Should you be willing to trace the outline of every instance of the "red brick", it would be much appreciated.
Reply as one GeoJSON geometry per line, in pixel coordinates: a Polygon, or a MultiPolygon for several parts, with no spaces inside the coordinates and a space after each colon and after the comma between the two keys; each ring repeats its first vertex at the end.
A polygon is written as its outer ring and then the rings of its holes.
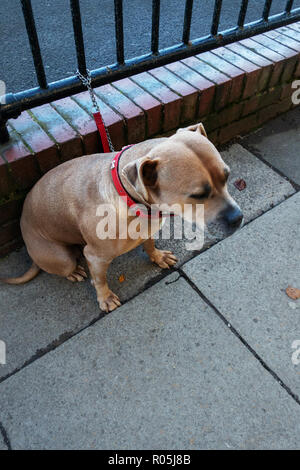
{"type": "Polygon", "coordinates": [[[0,226],[0,246],[12,241],[13,240],[21,235],[20,228],[19,220],[14,220],[16,221],[11,221],[4,225],[0,226]]]}
{"type": "Polygon", "coordinates": [[[280,28],[279,28],[275,31],[278,31],[288,37],[299,42],[300,42],[300,30],[299,32],[296,30],[289,27],[282,27],[280,28]]]}
{"type": "Polygon", "coordinates": [[[68,122],[75,132],[81,136],[83,143],[83,154],[92,154],[98,152],[100,148],[99,135],[96,124],[93,118],[71,98],[66,98],[64,99],[58,100],[51,103],[55,110],[61,115],[64,120],[68,122]]]}
{"type": "MultiPolygon", "coordinates": [[[[300,42],[292,38],[287,36],[280,31],[284,28],[281,28],[274,30],[264,33],[264,36],[266,36],[271,39],[289,48],[294,50],[295,52],[299,54],[300,52],[300,42]]],[[[299,34],[299,39],[300,37],[300,32],[299,34]]]]}
{"type": "Polygon", "coordinates": [[[274,62],[278,62],[283,60],[283,56],[271,49],[262,41],[257,41],[257,38],[262,36],[263,35],[258,35],[250,38],[244,39],[238,42],[241,44],[245,47],[249,49],[257,54],[262,56],[274,63],[274,62]]]}
{"type": "Polygon", "coordinates": [[[21,198],[20,199],[9,201],[5,203],[0,205],[0,225],[2,225],[6,223],[11,220],[20,218],[21,213],[24,200],[25,199],[21,198]]]}
{"type": "Polygon", "coordinates": [[[242,118],[243,117],[244,117],[255,112],[256,112],[259,107],[260,100],[261,96],[259,95],[255,95],[243,102],[242,118]]]}
{"type": "Polygon", "coordinates": [[[271,77],[268,86],[271,87],[275,86],[279,81],[282,75],[283,69],[286,64],[283,56],[280,55],[276,52],[255,41],[251,39],[245,39],[239,42],[241,44],[250,50],[264,57],[273,63],[273,69],[271,77]]]}
{"type": "Polygon", "coordinates": [[[300,23],[299,21],[294,23],[293,23],[288,26],[289,28],[294,30],[298,32],[300,32],[300,23]]]}
{"type": "Polygon", "coordinates": [[[212,52],[206,52],[195,56],[197,57],[205,62],[221,71],[232,79],[231,84],[231,89],[230,93],[229,102],[231,103],[235,102],[239,100],[242,94],[245,75],[244,71],[227,61],[217,54],[213,54],[212,52]]]}
{"type": "MultiPolygon", "coordinates": [[[[126,145],[127,141],[125,137],[125,124],[123,119],[120,115],[115,112],[105,103],[98,97],[96,95],[96,99],[100,108],[103,119],[108,130],[113,144],[116,150],[120,150],[124,146],[126,145]]],[[[92,116],[93,111],[93,107],[90,96],[88,90],[72,97],[76,102],[92,116]]]]}
{"type": "Polygon", "coordinates": [[[238,102],[240,103],[235,103],[227,108],[218,113],[218,120],[220,124],[220,127],[222,127],[226,124],[233,122],[239,119],[240,118],[243,107],[243,102],[238,102]]]}
{"type": "Polygon", "coordinates": [[[42,173],[46,172],[60,163],[58,152],[56,145],[36,122],[32,118],[27,112],[23,112],[17,119],[13,119],[9,121],[11,125],[36,155],[39,166],[42,173]]]}
{"type": "MultiPolygon", "coordinates": [[[[247,47],[240,42],[237,42],[226,46],[226,49],[229,49],[234,52],[256,65],[261,69],[261,75],[258,82],[257,87],[257,91],[262,91],[268,86],[272,78],[273,84],[275,84],[276,78],[276,74],[274,75],[274,63],[256,52],[254,50],[250,43],[247,45],[250,47],[247,47]]],[[[278,73],[277,82],[279,79],[279,77],[282,71],[282,66],[280,63],[279,68],[277,65],[275,69],[279,69],[278,73]]],[[[253,46],[257,45],[255,42],[253,46]]]]}
{"type": "Polygon", "coordinates": [[[285,58],[289,58],[294,57],[298,54],[293,49],[275,40],[268,36],[268,34],[258,34],[260,35],[253,36],[252,39],[253,40],[279,54],[285,58]]]}
{"type": "Polygon", "coordinates": [[[293,79],[298,78],[300,77],[300,60],[297,65],[293,75],[293,79]]]}
{"type": "Polygon", "coordinates": [[[209,80],[217,85],[216,89],[215,102],[215,109],[217,110],[221,109],[225,107],[229,101],[230,97],[231,82],[230,78],[199,59],[196,57],[191,57],[181,61],[185,64],[195,70],[209,80]]]}
{"type": "Polygon", "coordinates": [[[6,161],[2,157],[0,153],[0,197],[6,196],[13,190],[14,184],[8,171],[8,165],[6,161]]]}
{"type": "Polygon", "coordinates": [[[280,103],[273,104],[269,106],[264,108],[259,112],[258,117],[258,124],[261,125],[266,122],[274,118],[278,115],[283,113],[287,111],[292,107],[292,103],[289,97],[286,99],[279,102],[280,103]]]}
{"type": "Polygon", "coordinates": [[[83,151],[81,139],[77,133],[72,128],[55,110],[50,104],[46,104],[39,107],[32,109],[31,112],[40,125],[47,133],[53,141],[57,143],[59,147],[60,156],[62,161],[66,161],[79,156],[83,155],[83,151]]]}
{"type": "Polygon", "coordinates": [[[167,87],[160,82],[154,77],[147,72],[143,72],[130,78],[139,85],[156,98],[163,104],[163,132],[178,128],[180,121],[180,114],[181,110],[182,98],[176,94],[167,87]]]}
{"type": "Polygon", "coordinates": [[[252,113],[257,111],[262,108],[271,105],[271,104],[279,102],[282,90],[280,86],[275,87],[277,88],[270,89],[262,94],[257,95],[251,98],[244,103],[244,109],[243,107],[242,117],[252,113]]]}
{"type": "Polygon", "coordinates": [[[299,58],[299,53],[292,49],[272,39],[264,34],[259,34],[261,35],[254,36],[253,39],[256,42],[274,51],[279,54],[286,59],[286,61],[281,79],[281,81],[285,82],[290,80],[292,76],[297,62],[299,58]]]}
{"type": "Polygon", "coordinates": [[[10,242],[2,246],[0,246],[0,257],[3,257],[15,250],[20,248],[24,243],[22,239],[22,237],[17,237],[17,238],[10,242]]]}
{"type": "Polygon", "coordinates": [[[205,89],[201,92],[201,94],[199,99],[198,112],[198,117],[201,118],[209,114],[214,103],[214,99],[216,87],[210,87],[205,89]]]}
{"type": "Polygon", "coordinates": [[[131,99],[138,106],[144,110],[146,117],[146,136],[149,137],[159,133],[161,129],[162,121],[162,106],[160,102],[152,96],[131,80],[129,78],[125,78],[111,84],[131,99]]]}
{"type": "Polygon", "coordinates": [[[190,84],[196,89],[200,91],[200,96],[197,116],[202,117],[208,115],[211,110],[213,106],[214,101],[215,87],[214,83],[208,80],[198,73],[185,65],[181,62],[176,62],[166,65],[166,68],[171,71],[180,78],[190,84]]]}
{"type": "Polygon", "coordinates": [[[287,59],[281,78],[281,82],[287,82],[291,80],[292,80],[295,75],[295,70],[297,66],[298,61],[298,57],[293,57],[289,59],[287,59]]]}
{"type": "Polygon", "coordinates": [[[246,67],[245,71],[249,73],[255,71],[249,64],[253,63],[253,66],[257,66],[261,73],[258,77],[257,87],[257,91],[261,91],[268,87],[267,86],[273,70],[273,63],[266,58],[256,53],[252,50],[244,46],[239,42],[226,45],[225,49],[229,50],[242,58],[249,63],[241,64],[241,68],[246,67]]]}
{"type": "Polygon", "coordinates": [[[243,103],[241,102],[239,103],[235,103],[214,114],[212,114],[203,121],[206,131],[210,132],[218,128],[221,128],[226,125],[239,119],[243,108],[243,103]]]}
{"type": "Polygon", "coordinates": [[[23,143],[17,133],[11,128],[10,135],[10,141],[1,148],[1,153],[5,160],[9,165],[12,177],[17,187],[21,189],[27,189],[33,185],[37,181],[40,176],[40,174],[36,160],[27,147],[23,143]]]}
{"type": "Polygon", "coordinates": [[[292,88],[292,83],[288,83],[288,84],[282,86],[281,91],[280,100],[281,100],[285,99],[289,97],[291,100],[291,97],[295,90],[296,89],[292,88]]]}
{"type": "Polygon", "coordinates": [[[220,131],[219,138],[219,142],[222,144],[231,140],[239,135],[245,134],[253,130],[258,126],[257,122],[257,118],[255,114],[251,114],[253,115],[248,116],[233,123],[223,127],[220,131]]]}
{"type": "Polygon", "coordinates": [[[134,103],[118,90],[110,85],[105,85],[100,87],[95,90],[96,92],[101,98],[104,101],[111,107],[124,117],[127,124],[128,143],[136,143],[145,140],[145,115],[142,109],[135,105],[134,103]]]}
{"type": "Polygon", "coordinates": [[[208,133],[208,137],[209,139],[215,146],[219,144],[219,129],[216,130],[208,133]]]}
{"type": "Polygon", "coordinates": [[[299,77],[300,75],[300,61],[299,57],[300,47],[300,32],[297,31],[286,27],[282,27],[272,31],[271,31],[265,34],[267,34],[274,39],[278,40],[289,47],[298,52],[298,63],[294,72],[294,77],[299,77]],[[278,37],[280,34],[280,38],[278,37]]]}
{"type": "Polygon", "coordinates": [[[150,70],[149,73],[163,83],[169,88],[176,93],[182,97],[182,102],[181,123],[189,122],[195,119],[197,112],[198,91],[193,87],[185,81],[180,78],[165,67],[160,67],[155,69],[150,70]]]}
{"type": "MultiPolygon", "coordinates": [[[[225,47],[218,48],[213,51],[213,54],[221,57],[225,60],[235,65],[245,71],[246,75],[245,84],[243,92],[243,99],[253,96],[257,91],[261,91],[266,88],[270,76],[272,71],[272,63],[267,60],[265,65],[258,65],[243,57],[238,53],[242,53],[244,49],[247,55],[248,50],[238,43],[234,43],[225,47]]],[[[254,55],[252,52],[251,57],[254,55]]]]}

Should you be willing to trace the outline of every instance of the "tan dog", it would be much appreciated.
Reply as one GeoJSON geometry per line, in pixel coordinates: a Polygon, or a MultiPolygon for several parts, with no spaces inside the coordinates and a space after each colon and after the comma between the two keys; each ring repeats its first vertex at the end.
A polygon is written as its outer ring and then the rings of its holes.
{"type": "MultiPolygon", "coordinates": [[[[109,203],[119,208],[120,198],[112,181],[110,166],[115,153],[85,156],[66,162],[51,170],[40,179],[26,197],[21,220],[22,235],[33,264],[29,271],[19,278],[3,279],[3,281],[12,284],[21,284],[33,279],[41,269],[49,273],[60,275],[72,281],[81,281],[87,276],[83,268],[78,264],[76,246],[81,245],[93,280],[100,308],[106,312],[114,310],[120,305],[120,300],[108,287],[106,279],[107,268],[114,258],[134,248],[142,243],[151,260],[164,269],[176,264],[176,257],[170,252],[156,249],[152,238],[124,239],[112,239],[100,239],[97,235],[97,225],[99,221],[97,210],[100,204],[109,203]]],[[[230,225],[238,227],[242,221],[243,217],[240,209],[228,193],[226,183],[230,170],[223,161],[218,151],[208,139],[202,123],[179,130],[172,137],[155,139],[134,145],[122,154],[119,164],[119,174],[123,185],[132,198],[148,206],[152,204],[204,204],[206,222],[222,214],[230,225]]]]}

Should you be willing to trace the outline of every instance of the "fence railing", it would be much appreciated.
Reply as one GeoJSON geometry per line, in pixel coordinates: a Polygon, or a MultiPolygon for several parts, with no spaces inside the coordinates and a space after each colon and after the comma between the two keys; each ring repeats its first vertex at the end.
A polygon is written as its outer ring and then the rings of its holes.
{"type": "MultiPolygon", "coordinates": [[[[269,16],[272,3],[272,0],[266,0],[262,6],[262,15],[259,20],[245,24],[245,19],[249,0],[241,0],[237,25],[224,31],[219,32],[219,26],[222,4],[222,0],[215,0],[210,34],[190,41],[190,33],[193,5],[194,0],[186,0],[183,22],[182,42],[167,48],[159,49],[160,0],[152,0],[152,27],[150,52],[138,57],[126,60],[124,56],[123,11],[123,0],[114,0],[116,52],[116,63],[91,71],[92,85],[99,86],[162,65],[239,40],[260,33],[300,20],[300,8],[293,9],[293,0],[287,0],[284,11],[278,14],[269,16]]],[[[30,0],[20,0],[31,50],[38,83],[38,87],[16,93],[8,93],[2,99],[0,105],[0,142],[4,143],[10,139],[6,125],[8,119],[18,117],[22,111],[83,91],[84,87],[76,75],[48,84],[43,63],[33,12],[30,0]]],[[[78,68],[82,75],[87,75],[87,70],[80,7],[80,0],[70,0],[78,68]]]]}

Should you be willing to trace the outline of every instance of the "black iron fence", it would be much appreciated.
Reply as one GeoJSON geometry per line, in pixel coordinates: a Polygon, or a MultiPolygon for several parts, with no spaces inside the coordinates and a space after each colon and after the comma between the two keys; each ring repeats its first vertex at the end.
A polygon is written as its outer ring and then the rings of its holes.
{"type": "MultiPolygon", "coordinates": [[[[190,33],[193,5],[194,0],[186,0],[183,22],[182,42],[164,49],[159,49],[160,0],[152,0],[152,19],[151,52],[128,60],[124,59],[123,8],[123,0],[114,0],[116,51],[117,63],[91,71],[92,85],[98,86],[162,65],[245,38],[300,20],[300,8],[293,9],[293,0],[287,0],[284,11],[273,16],[269,16],[273,0],[265,0],[262,4],[262,17],[254,22],[244,24],[249,0],[241,0],[237,25],[224,31],[219,32],[219,26],[222,4],[222,0],[215,0],[214,10],[211,25],[210,34],[190,41],[190,33]]],[[[6,125],[8,119],[18,117],[22,111],[83,91],[84,87],[76,75],[48,84],[45,72],[32,8],[30,0],[20,0],[21,3],[35,68],[37,80],[39,86],[29,90],[6,94],[0,105],[0,142],[4,143],[10,139],[6,125]]],[[[80,8],[80,0],[70,0],[78,67],[82,75],[86,76],[87,72],[84,42],[82,28],[80,8]]]]}

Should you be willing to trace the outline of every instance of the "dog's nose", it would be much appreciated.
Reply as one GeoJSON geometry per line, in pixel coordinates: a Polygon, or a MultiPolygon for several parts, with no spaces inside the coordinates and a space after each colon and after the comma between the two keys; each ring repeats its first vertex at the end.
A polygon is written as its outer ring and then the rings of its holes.
{"type": "Polygon", "coordinates": [[[225,210],[223,214],[226,221],[230,227],[234,228],[238,228],[242,224],[243,218],[243,214],[239,207],[237,206],[230,206],[229,208],[225,210]]]}

